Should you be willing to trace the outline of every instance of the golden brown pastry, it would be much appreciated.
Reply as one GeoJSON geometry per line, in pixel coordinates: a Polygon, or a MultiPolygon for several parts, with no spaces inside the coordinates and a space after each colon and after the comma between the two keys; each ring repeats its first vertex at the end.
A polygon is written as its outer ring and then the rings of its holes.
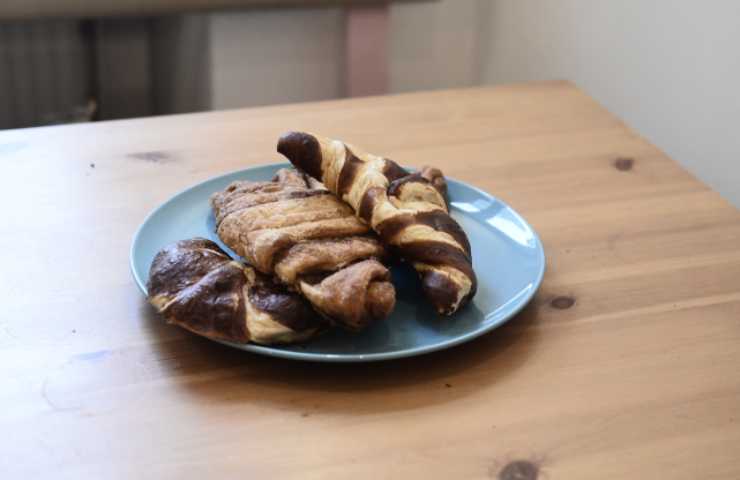
{"type": "Polygon", "coordinates": [[[217,233],[222,241],[262,273],[271,274],[304,295],[315,309],[335,323],[352,330],[358,330],[389,315],[395,305],[395,290],[390,282],[390,272],[378,260],[385,256],[385,251],[368,226],[356,218],[349,207],[340,201],[319,183],[294,170],[282,169],[271,182],[238,181],[212,196],[211,201],[217,224],[217,233]]]}
{"type": "Polygon", "coordinates": [[[148,285],[149,301],[168,321],[205,337],[239,343],[280,344],[304,341],[320,333],[324,326],[324,322],[301,296],[288,290],[250,267],[233,260],[212,241],[200,238],[178,242],[163,249],[155,257],[151,266],[148,285]]]}
{"type": "Polygon", "coordinates": [[[467,236],[456,221],[449,215],[446,199],[446,184],[440,170],[430,168],[411,174],[389,159],[369,154],[345,143],[302,132],[288,132],[280,138],[277,149],[299,169],[318,180],[353,208],[357,215],[375,230],[385,244],[394,247],[401,257],[412,263],[421,278],[423,291],[439,313],[446,315],[452,314],[473,297],[476,291],[477,281],[472,266],[471,248],[467,236]]]}

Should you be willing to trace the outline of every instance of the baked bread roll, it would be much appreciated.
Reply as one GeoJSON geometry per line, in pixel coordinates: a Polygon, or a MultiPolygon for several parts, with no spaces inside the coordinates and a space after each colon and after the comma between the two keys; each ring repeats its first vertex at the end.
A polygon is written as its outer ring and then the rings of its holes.
{"type": "Polygon", "coordinates": [[[163,249],[155,257],[150,269],[148,285],[148,298],[151,304],[171,323],[209,338],[237,343],[280,344],[305,341],[321,332],[326,324],[301,296],[288,290],[250,267],[233,260],[212,241],[200,238],[178,242],[163,249]]]}
{"type": "Polygon", "coordinates": [[[331,191],[351,206],[359,217],[370,225],[380,237],[383,243],[394,248],[402,258],[410,262],[420,275],[424,293],[440,314],[450,315],[471,299],[476,292],[477,282],[472,266],[471,248],[467,236],[459,225],[448,213],[444,178],[439,170],[430,168],[411,174],[389,159],[369,154],[345,143],[302,132],[288,132],[279,139],[277,150],[289,159],[294,166],[321,182],[331,191]]]}
{"type": "Polygon", "coordinates": [[[386,256],[385,250],[367,225],[357,219],[349,207],[339,200],[318,182],[292,169],[282,169],[271,182],[238,181],[212,196],[211,201],[216,219],[217,233],[223,242],[258,270],[277,278],[305,296],[314,308],[333,323],[351,330],[360,330],[372,322],[387,318],[395,305],[395,290],[390,281],[390,273],[379,260],[386,256]]]}

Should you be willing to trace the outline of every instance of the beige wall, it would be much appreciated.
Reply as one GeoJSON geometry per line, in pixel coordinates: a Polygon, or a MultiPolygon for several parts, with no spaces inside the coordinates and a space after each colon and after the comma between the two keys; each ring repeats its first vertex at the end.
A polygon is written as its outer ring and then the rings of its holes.
{"type": "MultiPolygon", "coordinates": [[[[212,14],[211,21],[212,103],[214,108],[227,108],[343,97],[344,13],[340,8],[320,9],[260,10],[239,13],[212,14]]],[[[482,76],[477,48],[479,35],[477,15],[479,0],[443,0],[438,2],[393,4],[390,9],[390,90],[394,92],[478,84],[482,76]]]]}
{"type": "Polygon", "coordinates": [[[482,73],[479,46],[483,43],[481,38],[483,22],[479,21],[479,11],[481,2],[477,0],[444,0],[436,2],[413,4],[396,4],[391,7],[390,90],[394,92],[469,86],[479,84],[482,79],[482,73]]]}
{"type": "MultiPolygon", "coordinates": [[[[431,3],[392,5],[391,10],[390,86],[391,92],[559,78],[572,80],[662,149],[740,207],[740,1],[650,0],[594,1],[584,0],[445,0],[431,3]]],[[[212,102],[215,109],[331,98],[343,96],[343,12],[336,9],[255,11],[238,14],[219,14],[211,16],[212,102]]]]}
{"type": "Polygon", "coordinates": [[[625,0],[612,2],[581,0],[497,0],[491,3],[488,52],[485,60],[485,81],[499,83],[556,78],[572,80],[675,159],[740,207],[740,2],[733,0],[698,1],[694,0],[625,0]]]}
{"type": "Polygon", "coordinates": [[[256,10],[239,13],[214,14],[211,18],[211,70],[212,106],[217,109],[334,98],[341,95],[341,62],[343,47],[343,23],[340,10],[336,8],[325,9],[256,10]]]}

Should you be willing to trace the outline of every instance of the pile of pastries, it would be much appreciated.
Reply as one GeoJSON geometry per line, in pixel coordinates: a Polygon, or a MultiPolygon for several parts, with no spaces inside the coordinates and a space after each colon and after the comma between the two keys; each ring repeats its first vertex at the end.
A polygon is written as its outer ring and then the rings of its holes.
{"type": "Polygon", "coordinates": [[[440,315],[451,316],[476,294],[476,281],[468,238],[457,222],[449,214],[445,179],[438,169],[426,167],[413,174],[389,159],[366,153],[351,145],[304,132],[288,132],[279,139],[277,149],[296,169],[280,169],[271,181],[237,181],[210,197],[218,238],[241,258],[233,259],[214,242],[203,238],[183,240],[160,250],[151,264],[148,285],[149,302],[170,322],[209,338],[237,343],[282,344],[306,341],[335,326],[356,332],[389,316],[395,306],[396,294],[387,265],[395,257],[409,263],[417,271],[425,297],[440,315]]]}

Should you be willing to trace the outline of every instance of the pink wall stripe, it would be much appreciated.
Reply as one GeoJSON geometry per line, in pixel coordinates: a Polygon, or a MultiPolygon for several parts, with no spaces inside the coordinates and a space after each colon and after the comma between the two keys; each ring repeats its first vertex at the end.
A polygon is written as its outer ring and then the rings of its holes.
{"type": "Polygon", "coordinates": [[[348,7],[346,15],[346,83],[347,95],[351,97],[373,95],[387,93],[388,89],[388,43],[389,21],[389,8],[387,4],[375,6],[348,7]]]}

